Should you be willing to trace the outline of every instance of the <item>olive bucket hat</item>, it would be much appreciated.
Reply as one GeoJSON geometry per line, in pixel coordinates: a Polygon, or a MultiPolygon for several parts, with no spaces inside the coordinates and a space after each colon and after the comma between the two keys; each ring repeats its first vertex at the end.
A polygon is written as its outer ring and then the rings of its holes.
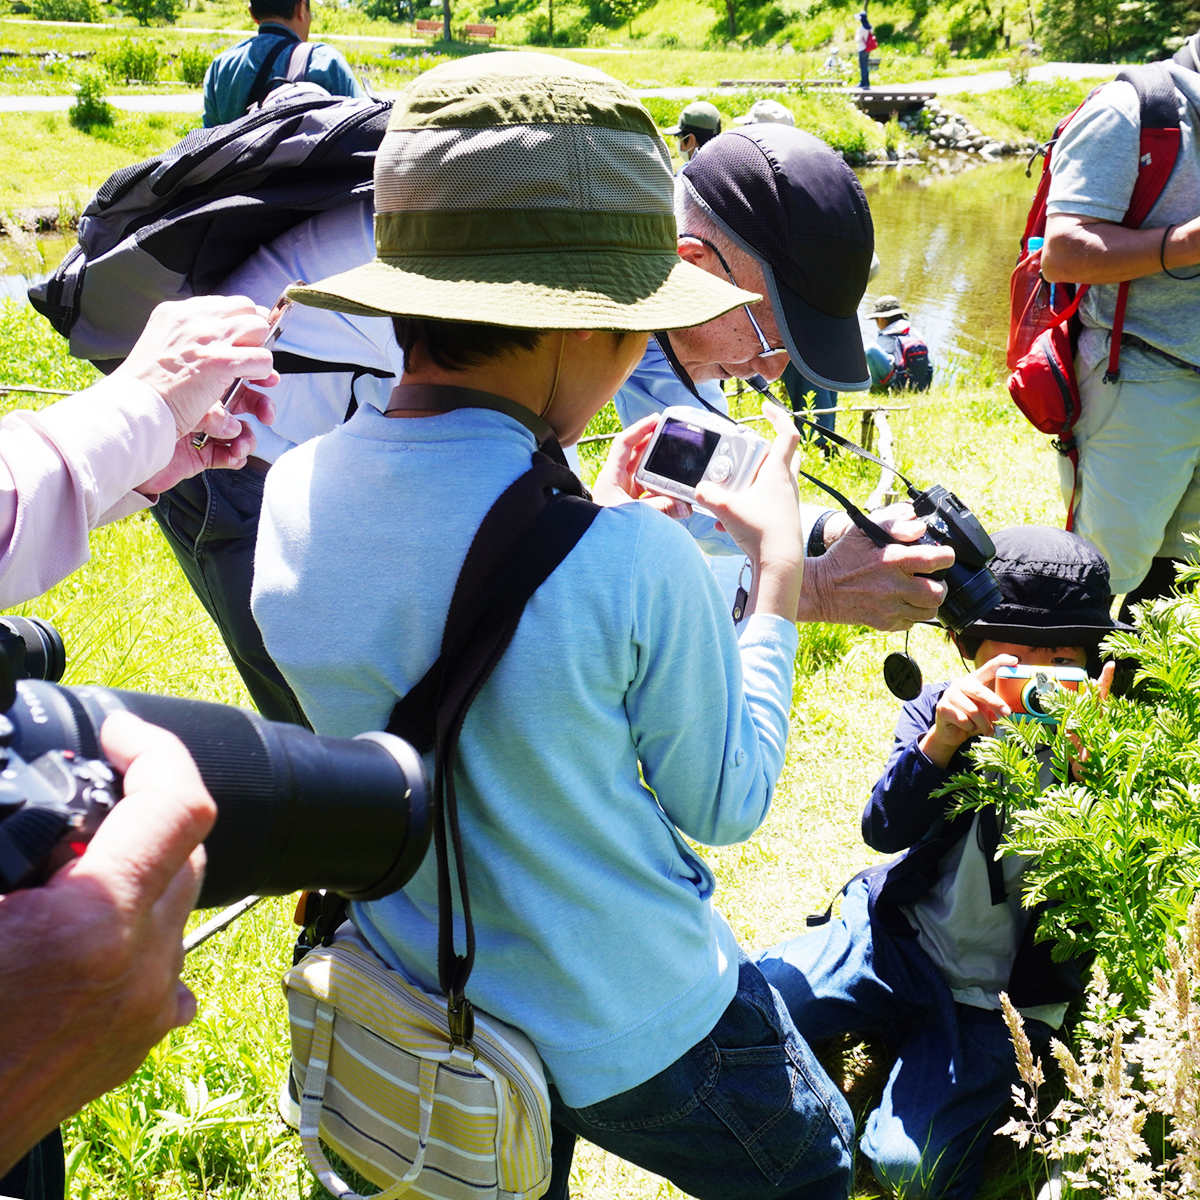
{"type": "Polygon", "coordinates": [[[547,55],[503,51],[442,64],[419,77],[397,99],[375,160],[375,260],[288,294],[304,304],[368,316],[403,315],[532,329],[655,331],[700,325],[758,297],[730,285],[678,258],[670,156],[652,119],[628,88],[593,68],[547,55]]]}

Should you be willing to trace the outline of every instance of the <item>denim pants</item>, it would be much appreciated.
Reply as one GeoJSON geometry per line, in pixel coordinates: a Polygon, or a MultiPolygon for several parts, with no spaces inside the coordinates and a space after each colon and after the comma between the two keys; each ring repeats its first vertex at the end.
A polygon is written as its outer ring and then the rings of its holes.
{"type": "Polygon", "coordinates": [[[689,1195],[708,1200],[844,1200],[849,1195],[853,1172],[854,1120],[846,1102],[794,1028],[785,1006],[755,965],[745,958],[740,964],[738,992],[710,1034],[665,1070],[641,1085],[592,1106],[571,1110],[551,1086],[554,1170],[546,1200],[567,1200],[570,1164],[576,1135],[670,1180],[689,1195]]]}
{"type": "Polygon", "coordinates": [[[14,1197],[20,1200],[63,1200],[65,1193],[65,1161],[61,1129],[55,1129],[23,1157],[0,1181],[0,1198],[14,1197]]]}
{"type": "MultiPolygon", "coordinates": [[[[810,1041],[858,1031],[880,1034],[899,1047],[897,1059],[887,1080],[879,1107],[869,1116],[859,1145],[881,1184],[912,1200],[923,1197],[967,1200],[979,1187],[984,1153],[1005,1116],[1012,1085],[1018,1082],[1015,1054],[1000,1012],[956,1003],[944,977],[914,937],[894,937],[871,925],[867,907],[868,880],[859,880],[847,890],[840,919],[769,950],[758,960],[765,976],[781,994],[802,1037],[810,1041]]],[[[1024,1022],[1036,1054],[1046,1045],[1053,1030],[1038,1020],[1024,1022]]]]}
{"type": "Polygon", "coordinates": [[[152,511],[191,586],[220,631],[234,663],[261,715],[269,720],[308,725],[301,706],[267,652],[250,607],[254,554],[266,472],[249,464],[244,469],[204,471],[162,494],[152,511]]]}

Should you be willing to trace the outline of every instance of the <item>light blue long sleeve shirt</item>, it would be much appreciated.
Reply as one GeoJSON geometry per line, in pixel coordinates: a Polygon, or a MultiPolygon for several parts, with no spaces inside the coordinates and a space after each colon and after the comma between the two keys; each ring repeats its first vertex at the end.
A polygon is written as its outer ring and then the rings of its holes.
{"type": "MultiPolygon", "coordinates": [[[[714,876],[681,835],[714,845],[744,840],[764,821],[784,759],[797,631],[786,619],[754,614],[738,641],[704,558],[682,528],[643,504],[604,509],[577,546],[528,603],[511,645],[469,712],[460,741],[456,778],[478,951],[467,993],[480,1008],[522,1029],[534,1042],[567,1105],[582,1107],[623,1092],[658,1073],[709,1033],[736,992],[739,950],[733,933],[713,906],[714,876]]],[[[530,466],[533,437],[511,418],[485,410],[461,410],[422,419],[390,419],[365,406],[342,428],[284,454],[268,477],[257,551],[253,609],[270,650],[319,733],[346,736],[384,727],[396,701],[421,677],[438,652],[446,610],[468,544],[497,495],[530,466]]],[[[431,853],[411,882],[392,897],[355,907],[354,918],[378,953],[423,986],[437,989],[436,868],[431,853]]]]}
{"type": "MultiPolygon", "coordinates": [[[[277,75],[286,73],[288,52],[301,41],[289,27],[264,20],[256,34],[217,56],[209,66],[203,82],[204,108],[203,125],[207,128],[232,121],[244,115],[253,84],[268,56],[275,56],[277,75]]],[[[357,98],[365,94],[345,59],[338,50],[324,43],[314,42],[304,79],[323,87],[333,95],[357,98]]]]}

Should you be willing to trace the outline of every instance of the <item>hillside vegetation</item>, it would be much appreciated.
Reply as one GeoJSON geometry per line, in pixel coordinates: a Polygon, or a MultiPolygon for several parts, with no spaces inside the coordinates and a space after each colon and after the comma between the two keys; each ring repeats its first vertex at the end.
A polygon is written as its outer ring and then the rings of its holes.
{"type": "MultiPolygon", "coordinates": [[[[812,61],[775,62],[802,78],[822,66],[831,48],[848,48],[860,0],[327,0],[317,0],[316,32],[409,37],[414,19],[440,18],[448,3],[454,35],[461,38],[466,22],[495,23],[500,43],[622,49],[761,51],[785,57],[810,55],[812,61]]],[[[1143,60],[1175,50],[1200,22],[1198,0],[1028,0],[1018,7],[998,0],[875,0],[869,11],[879,42],[885,76],[918,77],[960,68],[968,62],[1011,54],[1017,47],[1033,41],[1047,56],[1080,61],[1143,60]],[[907,74],[904,63],[915,58],[921,60],[917,75],[907,74]]],[[[2,0],[14,14],[45,20],[202,28],[223,32],[244,31],[249,23],[241,0],[2,0]]]]}

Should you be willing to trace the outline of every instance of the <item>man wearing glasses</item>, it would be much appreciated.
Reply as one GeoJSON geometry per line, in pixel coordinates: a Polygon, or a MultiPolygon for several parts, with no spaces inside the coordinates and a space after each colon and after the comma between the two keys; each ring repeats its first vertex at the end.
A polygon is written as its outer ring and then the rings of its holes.
{"type": "MultiPolygon", "coordinates": [[[[865,391],[871,383],[856,312],[873,265],[874,233],[867,201],[856,176],[830,147],[811,135],[783,125],[753,124],[718,136],[680,171],[675,187],[680,257],[764,298],[699,327],[654,335],[644,358],[614,400],[624,427],[681,403],[727,412],[721,381],[731,378],[777,380],[791,361],[812,383],[836,391],[865,391]]],[[[918,576],[950,565],[944,547],[892,546],[881,552],[840,513],[827,514],[817,507],[807,548],[809,556],[798,619],[861,624],[896,630],[933,617],[944,594],[941,584],[918,576]]],[[[695,513],[686,523],[703,547],[715,555],[732,553],[711,518],[695,513]]],[[[924,527],[905,506],[889,513],[893,535],[907,543],[924,534],[924,527]]]]}

